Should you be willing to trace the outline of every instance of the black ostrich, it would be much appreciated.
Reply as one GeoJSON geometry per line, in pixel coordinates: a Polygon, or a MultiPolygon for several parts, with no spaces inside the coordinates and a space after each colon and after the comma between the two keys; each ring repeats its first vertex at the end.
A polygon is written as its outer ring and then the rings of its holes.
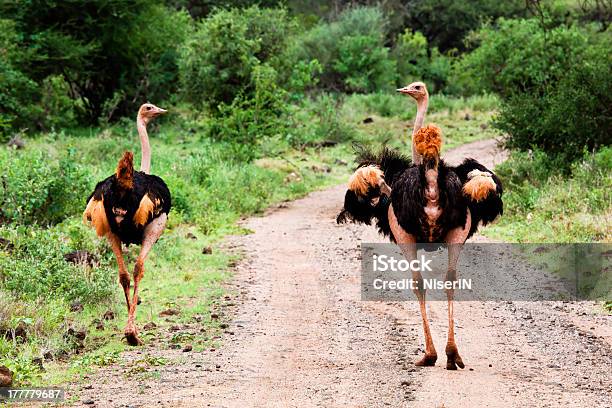
{"type": "Polygon", "coordinates": [[[125,337],[130,345],[137,345],[141,344],[134,321],[138,298],[138,286],[144,274],[144,263],[149,252],[164,230],[171,207],[171,195],[165,182],[159,177],[149,174],[151,157],[150,148],[146,126],[153,119],[167,111],[148,103],[140,107],[137,117],[137,126],[142,148],[141,171],[133,171],[133,152],[125,152],[119,163],[115,174],[98,183],[88,199],[88,203],[83,215],[84,222],[89,223],[94,227],[98,236],[107,238],[117,259],[119,270],[119,280],[124,291],[128,312],[128,319],[125,331],[125,337]],[[141,244],[141,250],[134,268],[134,286],[132,299],[130,301],[130,278],[125,265],[122,252],[122,244],[141,244]]]}
{"type": "MultiPolygon", "coordinates": [[[[385,148],[378,154],[363,150],[358,157],[359,167],[352,176],[345,196],[344,207],[336,218],[338,223],[349,221],[368,224],[375,222],[380,232],[398,244],[407,260],[417,259],[417,243],[433,243],[448,244],[449,262],[446,280],[456,281],[456,266],[463,243],[474,234],[481,222],[484,226],[503,213],[501,181],[488,169],[473,159],[467,159],[457,167],[450,166],[440,159],[441,135],[439,128],[431,125],[416,130],[413,134],[413,156],[420,162],[414,165],[411,160],[398,152],[385,148]]],[[[425,356],[417,362],[416,366],[433,366],[438,358],[432,339],[426,314],[425,299],[421,273],[417,271],[412,273],[412,279],[417,282],[419,289],[415,290],[420,306],[426,345],[425,356]]],[[[458,352],[454,337],[453,304],[453,289],[447,291],[449,328],[446,349],[448,370],[464,369],[464,364],[458,352]]]]}

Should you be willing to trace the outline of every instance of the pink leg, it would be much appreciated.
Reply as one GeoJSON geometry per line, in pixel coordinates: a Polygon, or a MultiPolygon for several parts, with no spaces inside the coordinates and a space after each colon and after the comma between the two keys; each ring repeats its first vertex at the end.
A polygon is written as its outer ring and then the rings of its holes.
{"type": "Polygon", "coordinates": [[[165,227],[167,219],[167,214],[162,214],[146,226],[141,250],[135,265],[134,274],[134,290],[131,304],[129,309],[128,320],[125,330],[125,336],[129,344],[133,346],[142,344],[138,336],[135,324],[135,315],[138,302],[138,294],[139,284],[144,274],[144,263],[152,247],[161,235],[165,227]]]}
{"type": "Polygon", "coordinates": [[[116,257],[119,269],[119,281],[124,291],[128,311],[129,313],[130,307],[130,295],[129,293],[131,281],[124,262],[122,251],[122,244],[118,236],[110,232],[106,235],[108,240],[116,257]]]}
{"type": "MultiPolygon", "coordinates": [[[[423,286],[423,279],[420,271],[412,271],[412,281],[417,282],[418,288],[414,290],[419,303],[425,338],[425,355],[414,365],[421,366],[434,366],[437,359],[437,355],[431,334],[426,311],[426,292],[423,286]]],[[[398,222],[391,205],[388,212],[391,230],[395,239],[407,261],[411,261],[417,258],[416,242],[416,238],[402,229],[398,222]]]]}
{"type": "MultiPolygon", "coordinates": [[[[450,231],[445,238],[445,242],[448,244],[448,268],[446,280],[454,282],[457,278],[457,263],[462,247],[466,240],[471,226],[471,216],[468,209],[466,226],[456,228],[450,231]]],[[[454,333],[453,302],[454,289],[447,289],[448,311],[448,338],[445,351],[447,356],[447,370],[456,370],[458,366],[464,369],[464,364],[460,356],[455,342],[454,333]]]]}

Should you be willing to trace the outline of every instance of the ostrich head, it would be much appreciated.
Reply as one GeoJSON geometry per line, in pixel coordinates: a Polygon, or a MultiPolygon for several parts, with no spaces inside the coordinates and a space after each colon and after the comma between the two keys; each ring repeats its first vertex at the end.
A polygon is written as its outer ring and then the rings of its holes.
{"type": "Polygon", "coordinates": [[[145,103],[139,108],[138,115],[138,119],[142,120],[146,125],[153,119],[160,115],[165,114],[167,110],[158,107],[150,103],[145,103]]]}
{"type": "Polygon", "coordinates": [[[398,92],[409,95],[413,98],[418,102],[428,97],[428,92],[425,83],[421,82],[414,82],[406,86],[397,90],[398,92]]]}

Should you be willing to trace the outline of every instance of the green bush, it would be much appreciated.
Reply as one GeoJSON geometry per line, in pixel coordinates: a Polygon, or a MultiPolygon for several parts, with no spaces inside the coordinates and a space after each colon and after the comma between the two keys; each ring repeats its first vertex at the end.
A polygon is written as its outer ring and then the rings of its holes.
{"type": "Polygon", "coordinates": [[[285,122],[283,117],[286,112],[286,101],[285,92],[277,86],[277,73],[273,68],[267,65],[258,65],[252,71],[253,93],[249,95],[238,94],[231,104],[220,104],[219,109],[219,115],[210,124],[207,134],[218,140],[231,141],[245,148],[244,152],[249,160],[258,153],[252,147],[271,136],[285,132],[285,122]]]}
{"type": "Polygon", "coordinates": [[[445,52],[455,48],[461,50],[465,49],[464,38],[470,31],[475,30],[485,21],[493,21],[500,17],[514,17],[524,15],[526,11],[524,2],[520,0],[499,1],[493,0],[411,0],[403,3],[398,13],[403,14],[403,27],[409,27],[424,34],[430,44],[445,52]]]}
{"type": "Polygon", "coordinates": [[[500,220],[500,225],[493,227],[502,239],[524,242],[577,242],[610,241],[610,224],[609,215],[612,186],[612,174],[610,170],[612,161],[612,148],[605,147],[593,154],[586,154],[572,164],[568,173],[564,174],[558,158],[537,150],[530,152],[513,152],[508,160],[496,167],[496,172],[504,184],[504,216],[500,220]]]}
{"type": "Polygon", "coordinates": [[[298,40],[298,58],[303,61],[317,60],[323,68],[317,78],[320,88],[332,91],[359,92],[370,92],[382,89],[390,89],[395,82],[395,70],[394,61],[390,58],[389,50],[385,45],[386,27],[387,23],[381,10],[376,7],[357,7],[348,9],[341,13],[336,21],[325,23],[321,23],[305,33],[298,40]]]}
{"type": "Polygon", "coordinates": [[[506,141],[508,147],[523,150],[538,148],[565,159],[563,167],[568,168],[572,160],[582,157],[584,149],[591,150],[609,143],[608,133],[611,125],[611,102],[612,83],[610,79],[612,58],[609,52],[611,43],[609,33],[593,34],[575,27],[561,26],[548,30],[535,20],[501,20],[497,30],[490,26],[485,27],[474,37],[481,43],[480,47],[463,57],[456,67],[459,85],[468,92],[492,91],[502,96],[502,105],[495,125],[508,134],[506,141]]]}
{"type": "Polygon", "coordinates": [[[38,151],[22,151],[6,149],[0,149],[0,218],[13,223],[24,224],[38,224],[45,225],[57,223],[72,215],[80,213],[85,205],[84,199],[89,194],[90,180],[88,172],[74,160],[75,151],[71,150],[65,153],[58,159],[38,151]]]}
{"type": "Polygon", "coordinates": [[[21,299],[33,300],[39,298],[50,298],[58,296],[68,301],[79,299],[84,302],[100,301],[114,293],[114,276],[108,274],[104,268],[97,267],[91,269],[71,264],[64,260],[64,254],[77,249],[66,234],[60,232],[57,228],[41,229],[28,225],[15,228],[4,227],[0,232],[11,240],[15,246],[11,254],[0,252],[0,279],[3,289],[12,292],[21,299]]]}
{"type": "MultiPolygon", "coordinates": [[[[188,13],[172,11],[164,6],[145,0],[126,2],[110,0],[93,0],[85,2],[57,1],[50,7],[39,2],[26,0],[0,2],[0,17],[11,20],[18,35],[17,46],[21,54],[29,56],[18,63],[14,60],[10,62],[39,86],[51,75],[61,75],[70,87],[73,98],[80,100],[82,107],[79,118],[83,122],[95,124],[102,113],[105,103],[116,94],[124,95],[112,112],[115,117],[134,110],[145,98],[157,101],[167,98],[176,90],[177,79],[176,55],[189,30],[191,20],[188,13]]],[[[25,115],[30,122],[30,129],[37,123],[25,115]]]]}
{"type": "Polygon", "coordinates": [[[549,31],[544,30],[538,20],[507,20],[501,19],[497,26],[488,25],[470,37],[471,42],[480,45],[473,51],[463,56],[455,68],[458,85],[466,93],[478,93],[484,91],[495,92],[503,97],[528,92],[545,84],[560,79],[575,63],[575,59],[587,44],[587,36],[577,28],[561,26],[549,31]]]}
{"type": "Polygon", "coordinates": [[[22,64],[29,58],[28,54],[18,47],[19,37],[14,22],[10,20],[0,19],[0,142],[7,141],[12,128],[32,127],[33,124],[28,121],[36,115],[37,110],[33,103],[39,98],[39,94],[36,83],[22,71],[22,64]]]}
{"type": "Polygon", "coordinates": [[[392,54],[396,62],[398,75],[397,86],[404,86],[417,80],[426,82],[429,86],[430,93],[439,92],[445,90],[451,73],[451,59],[443,55],[439,52],[437,47],[429,48],[426,37],[421,33],[406,29],[402,34],[398,35],[392,54]]]}
{"type": "MultiPolygon", "coordinates": [[[[356,130],[343,115],[343,108],[345,100],[337,95],[322,93],[316,97],[302,101],[301,105],[291,105],[289,117],[290,121],[285,140],[294,147],[302,149],[306,146],[318,147],[333,144],[347,142],[355,138],[356,130]]],[[[353,97],[366,97],[369,95],[354,94],[353,97]]]]}
{"type": "Polygon", "coordinates": [[[255,5],[247,9],[218,10],[208,18],[202,21],[187,42],[182,52],[180,60],[180,75],[182,88],[186,98],[191,102],[199,106],[207,106],[218,112],[221,104],[230,105],[237,96],[248,99],[255,93],[255,83],[254,76],[259,65],[266,64],[276,69],[283,64],[281,56],[287,47],[287,43],[293,24],[284,9],[261,9],[255,5]]]}
{"type": "Polygon", "coordinates": [[[584,55],[576,60],[576,66],[571,68],[555,83],[545,87],[542,96],[535,92],[521,95],[513,95],[502,104],[499,116],[495,122],[495,126],[510,134],[505,143],[509,147],[523,150],[537,147],[567,160],[564,167],[568,167],[570,162],[581,157],[585,149],[589,151],[600,148],[611,143],[609,132],[612,127],[612,59],[608,52],[609,48],[588,47],[584,55]]]}

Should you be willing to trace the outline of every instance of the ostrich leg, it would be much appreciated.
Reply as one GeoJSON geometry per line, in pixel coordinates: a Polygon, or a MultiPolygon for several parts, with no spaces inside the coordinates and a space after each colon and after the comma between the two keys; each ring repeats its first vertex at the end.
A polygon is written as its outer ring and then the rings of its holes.
{"type": "Polygon", "coordinates": [[[165,227],[167,219],[167,214],[162,214],[145,227],[143,241],[140,253],[136,262],[134,270],[134,290],[131,304],[128,315],[128,320],[125,331],[125,336],[129,344],[134,346],[142,344],[137,334],[137,330],[135,324],[135,314],[138,302],[138,294],[139,284],[144,275],[144,263],[152,247],[157,241],[161,235],[165,227]]]}
{"type": "MultiPolygon", "coordinates": [[[[471,224],[471,216],[468,209],[467,219],[465,226],[453,229],[447,235],[445,240],[448,245],[448,269],[446,277],[447,281],[455,282],[457,278],[457,271],[456,269],[459,256],[463,245],[467,238],[471,224]]],[[[464,364],[460,356],[455,342],[454,333],[453,302],[454,290],[455,289],[451,288],[446,290],[448,303],[448,337],[445,352],[447,356],[447,370],[457,370],[457,366],[463,369],[464,364]]]]}
{"type": "Polygon", "coordinates": [[[119,270],[119,281],[124,291],[128,312],[129,314],[130,306],[130,295],[129,293],[131,281],[124,262],[122,251],[122,245],[120,239],[116,235],[111,232],[109,232],[107,236],[109,243],[110,243],[118,264],[119,270]]]}
{"type": "MultiPolygon", "coordinates": [[[[417,286],[414,290],[419,302],[420,310],[425,338],[425,354],[420,360],[415,363],[416,366],[434,366],[437,359],[437,355],[431,334],[426,311],[425,289],[423,287],[423,280],[420,271],[412,271],[412,278],[413,282],[417,282],[417,286]]],[[[388,211],[391,230],[396,241],[407,261],[411,261],[417,258],[416,242],[416,238],[412,235],[404,231],[399,224],[393,210],[391,205],[388,211]]]]}

